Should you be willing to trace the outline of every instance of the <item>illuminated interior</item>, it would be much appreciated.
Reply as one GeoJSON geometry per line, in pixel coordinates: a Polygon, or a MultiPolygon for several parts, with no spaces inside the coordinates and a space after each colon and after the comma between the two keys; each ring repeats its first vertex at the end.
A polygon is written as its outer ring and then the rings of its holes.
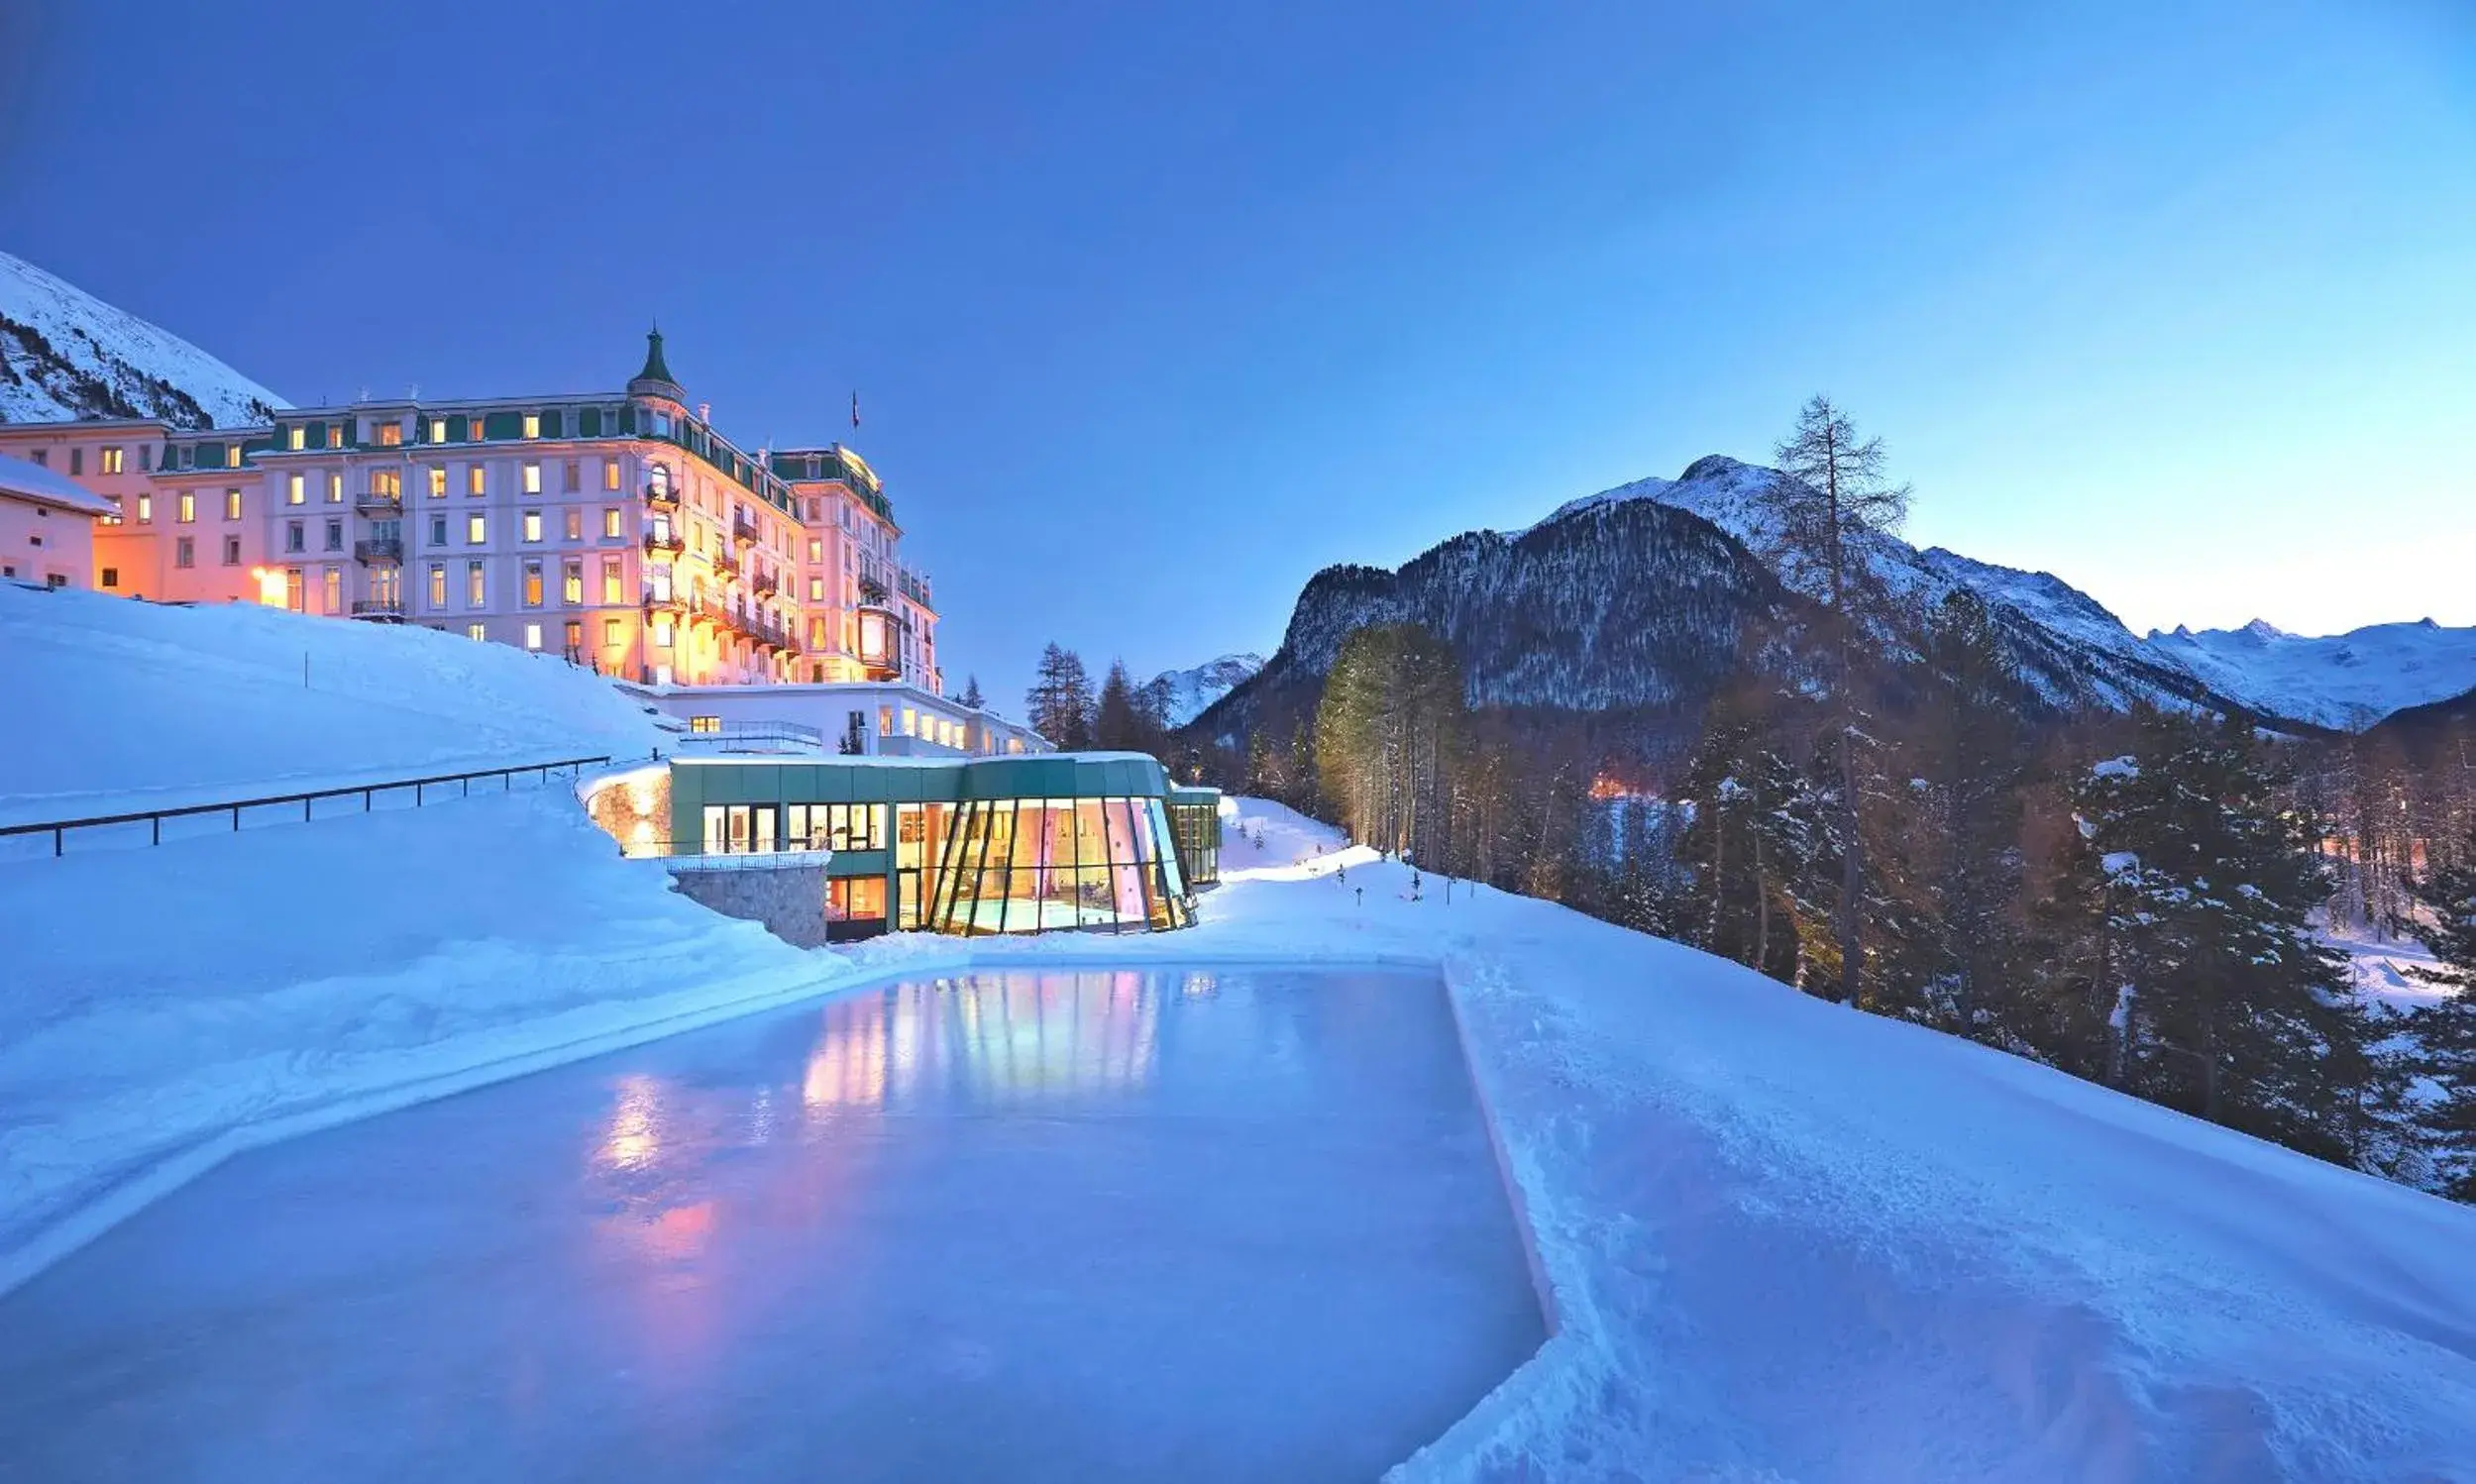
{"type": "Polygon", "coordinates": [[[929,916],[931,930],[963,934],[1089,929],[1157,930],[1188,926],[1192,919],[1186,886],[1160,798],[1105,797],[1101,798],[971,800],[960,805],[934,884],[929,916]]]}

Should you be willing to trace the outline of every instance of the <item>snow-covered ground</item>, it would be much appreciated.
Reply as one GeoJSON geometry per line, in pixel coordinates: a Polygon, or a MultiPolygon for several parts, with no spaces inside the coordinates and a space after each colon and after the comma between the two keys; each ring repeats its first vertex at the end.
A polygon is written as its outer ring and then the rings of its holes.
{"type": "Polygon", "coordinates": [[[2438,967],[2432,952],[2415,939],[2385,938],[2323,932],[2322,941],[2346,954],[2356,991],[2365,998],[2397,1009],[2410,1009],[2437,1003],[2447,992],[2422,975],[2438,967]]]}
{"type": "MultiPolygon", "coordinates": [[[[7,995],[0,997],[0,1291],[230,1150],[755,1007],[907,975],[1019,964],[1391,963],[1442,966],[1556,1330],[1532,1360],[1397,1472],[1404,1478],[2476,1479],[2476,1211],[2323,1164],[1936,1033],[1830,1006],[1717,960],[1527,899],[1424,879],[1269,804],[1236,804],[1219,887],[1185,933],[1015,940],[886,939],[853,952],[798,952],[671,895],[659,865],[622,862],[559,789],[0,866],[7,995]]],[[[494,727],[572,743],[621,723],[559,688],[599,684],[515,653],[445,641],[480,670],[457,672],[428,639],[339,623],[120,606],[39,672],[0,675],[31,720],[12,739],[54,794],[104,794],[122,769],[160,790],[196,782],[137,745],[101,751],[115,724],[149,729],[166,755],[195,716],[214,778],[229,783],[257,745],[294,774],[346,769],[372,745],[429,758],[494,727]],[[247,634],[273,618],[267,635],[331,642],[356,693],[284,690],[272,660],[214,668],[204,625],[247,634]]],[[[28,634],[27,604],[98,603],[0,593],[0,621],[28,634]]]]}
{"type": "Polygon", "coordinates": [[[665,740],[648,711],[598,677],[557,659],[410,625],[377,625],[297,614],[249,603],[179,608],[73,590],[49,591],[0,583],[0,696],[7,696],[13,725],[0,823],[67,817],[578,756],[645,757],[665,740]]]}

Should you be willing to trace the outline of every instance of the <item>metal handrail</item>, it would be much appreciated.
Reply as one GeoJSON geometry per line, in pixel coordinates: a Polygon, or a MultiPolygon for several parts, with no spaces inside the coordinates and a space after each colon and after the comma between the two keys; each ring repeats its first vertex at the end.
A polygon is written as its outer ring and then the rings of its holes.
{"type": "Polygon", "coordinates": [[[150,845],[161,845],[163,819],[230,813],[233,831],[240,830],[242,810],[298,802],[303,806],[303,821],[310,821],[315,800],[362,795],[367,813],[375,808],[375,794],[413,789],[416,808],[424,803],[426,788],[462,785],[460,797],[469,796],[471,783],[477,779],[499,778],[504,790],[512,791],[512,776],[537,773],[546,784],[552,770],[565,769],[580,773],[582,767],[609,764],[611,757],[603,755],[446,775],[126,813],[0,826],[0,838],[49,833],[54,837],[55,859],[63,855],[66,831],[141,822],[151,823],[150,845]]]}

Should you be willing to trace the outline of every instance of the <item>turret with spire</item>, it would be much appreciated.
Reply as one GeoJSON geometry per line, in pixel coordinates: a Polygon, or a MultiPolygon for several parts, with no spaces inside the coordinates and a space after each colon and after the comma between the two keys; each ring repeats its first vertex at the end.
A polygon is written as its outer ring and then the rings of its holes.
{"type": "Polygon", "coordinates": [[[667,400],[684,411],[686,406],[686,390],[675,378],[667,366],[663,348],[664,341],[657,322],[647,333],[648,348],[643,369],[628,382],[626,390],[629,395],[667,400]]]}

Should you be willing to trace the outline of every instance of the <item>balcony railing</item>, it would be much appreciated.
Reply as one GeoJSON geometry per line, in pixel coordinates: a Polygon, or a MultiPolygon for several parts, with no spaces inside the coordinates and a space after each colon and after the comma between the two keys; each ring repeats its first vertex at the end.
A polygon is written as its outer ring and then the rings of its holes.
{"type": "Polygon", "coordinates": [[[644,539],[644,546],[648,553],[667,552],[675,555],[685,551],[685,539],[677,532],[648,532],[644,539]]]}
{"type": "Polygon", "coordinates": [[[753,543],[758,540],[759,532],[756,523],[743,511],[733,510],[732,535],[735,541],[743,543],[753,543]]]}
{"type": "Polygon", "coordinates": [[[772,596],[780,590],[780,576],[778,572],[768,571],[757,575],[752,584],[752,589],[758,596],[772,596]]]}
{"type": "Polygon", "coordinates": [[[716,571],[733,578],[739,576],[742,570],[741,564],[736,556],[726,551],[715,551],[711,556],[711,562],[716,571]]]}
{"type": "Polygon", "coordinates": [[[357,561],[365,565],[379,563],[401,564],[404,547],[400,538],[390,537],[357,539],[354,550],[357,561]]]}
{"type": "Polygon", "coordinates": [[[681,590],[675,587],[666,593],[659,593],[652,587],[648,586],[643,591],[643,605],[647,612],[666,611],[679,612],[687,609],[687,600],[681,590]]]}
{"type": "Polygon", "coordinates": [[[674,510],[680,508],[681,500],[679,490],[674,486],[663,486],[648,484],[645,493],[646,502],[651,508],[674,510]]]}
{"type": "Polygon", "coordinates": [[[405,606],[400,598],[375,597],[354,599],[350,608],[354,618],[385,619],[402,619],[405,606]]]}
{"type": "Polygon", "coordinates": [[[368,516],[382,518],[392,517],[400,514],[402,507],[401,495],[373,490],[360,493],[355,496],[354,507],[358,513],[368,516]]]}

